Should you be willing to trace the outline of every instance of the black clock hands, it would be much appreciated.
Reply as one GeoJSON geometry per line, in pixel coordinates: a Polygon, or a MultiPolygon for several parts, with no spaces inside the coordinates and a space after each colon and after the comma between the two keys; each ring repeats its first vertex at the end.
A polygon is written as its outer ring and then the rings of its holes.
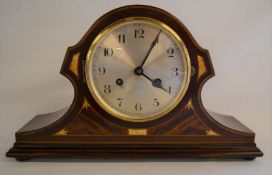
{"type": "Polygon", "coordinates": [[[152,82],[152,86],[158,88],[159,88],[167,92],[169,92],[164,88],[163,88],[161,79],[158,78],[154,79],[154,80],[149,77],[145,74],[144,73],[143,69],[141,67],[137,67],[134,71],[136,75],[141,76],[141,75],[144,76],[144,77],[152,82]]]}
{"type": "Polygon", "coordinates": [[[136,75],[140,76],[141,75],[143,76],[152,82],[152,86],[158,88],[159,88],[167,92],[169,92],[164,88],[163,88],[161,79],[158,78],[153,80],[154,79],[152,79],[146,75],[144,73],[143,68],[142,68],[146,61],[152,50],[156,44],[158,40],[159,36],[162,31],[163,30],[160,30],[156,37],[151,44],[151,45],[145,57],[140,66],[136,67],[134,71],[136,75]]]}
{"type": "Polygon", "coordinates": [[[153,42],[152,42],[150,47],[144,59],[139,67],[142,68],[146,61],[152,50],[156,44],[157,41],[159,36],[162,31],[163,30],[160,30],[153,42]]]}

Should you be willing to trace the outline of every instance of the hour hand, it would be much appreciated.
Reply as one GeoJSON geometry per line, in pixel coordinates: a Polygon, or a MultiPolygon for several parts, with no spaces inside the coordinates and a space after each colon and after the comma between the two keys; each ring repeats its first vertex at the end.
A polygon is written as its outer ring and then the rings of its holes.
{"type": "Polygon", "coordinates": [[[152,82],[152,86],[158,88],[159,88],[167,92],[169,92],[164,88],[163,88],[161,79],[158,78],[153,80],[154,79],[152,79],[148,76],[145,74],[144,73],[143,69],[140,67],[136,67],[134,71],[137,76],[144,76],[144,77],[152,82]]]}
{"type": "Polygon", "coordinates": [[[165,91],[165,92],[169,92],[162,86],[162,82],[161,79],[158,78],[153,80],[149,77],[143,73],[142,74],[143,76],[152,82],[152,86],[158,88],[159,88],[165,91]]]}
{"type": "Polygon", "coordinates": [[[162,82],[161,79],[157,79],[159,78],[156,79],[152,81],[152,85],[157,88],[161,88],[162,89],[166,92],[168,91],[162,86],[162,82]]]}

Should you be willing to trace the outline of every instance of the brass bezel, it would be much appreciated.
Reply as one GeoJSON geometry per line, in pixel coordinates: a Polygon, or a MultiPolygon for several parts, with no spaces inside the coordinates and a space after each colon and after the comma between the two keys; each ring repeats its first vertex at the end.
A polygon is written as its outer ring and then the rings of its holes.
{"type": "Polygon", "coordinates": [[[88,51],[86,59],[85,68],[85,75],[88,88],[91,94],[100,107],[108,113],[113,116],[125,121],[134,122],[145,122],[157,119],[162,117],[174,109],[180,102],[183,98],[188,88],[191,76],[191,64],[189,54],[187,49],[184,43],[178,34],[170,27],[164,23],[155,19],[147,17],[130,17],[121,19],[113,23],[101,31],[94,40],[91,45],[88,51]],[[131,119],[129,115],[122,113],[111,107],[101,98],[99,94],[91,81],[93,81],[89,75],[89,67],[91,59],[92,54],[97,44],[104,35],[114,27],[122,23],[126,22],[130,22],[132,21],[139,21],[153,25],[156,25],[162,28],[168,32],[172,35],[174,39],[176,39],[183,51],[185,58],[186,63],[184,67],[185,67],[184,74],[185,81],[181,87],[179,92],[175,99],[165,109],[165,110],[158,114],[154,115],[148,115],[141,119],[131,119]]]}

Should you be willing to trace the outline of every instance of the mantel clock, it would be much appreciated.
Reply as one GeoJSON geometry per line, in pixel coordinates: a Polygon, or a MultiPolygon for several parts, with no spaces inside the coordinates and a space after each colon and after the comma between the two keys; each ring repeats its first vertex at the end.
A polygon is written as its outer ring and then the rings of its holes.
{"type": "Polygon", "coordinates": [[[201,90],[205,82],[215,74],[208,51],[200,47],[186,28],[179,20],[167,12],[154,7],[141,5],[132,5],[123,7],[110,11],[98,19],[76,45],[68,48],[60,73],[70,80],[74,88],[74,99],[71,106],[56,112],[36,116],[16,133],[16,142],[7,154],[8,157],[14,157],[18,160],[26,160],[32,158],[236,158],[253,159],[263,154],[255,145],[253,132],[233,117],[219,114],[206,110],[201,102],[201,90]]]}

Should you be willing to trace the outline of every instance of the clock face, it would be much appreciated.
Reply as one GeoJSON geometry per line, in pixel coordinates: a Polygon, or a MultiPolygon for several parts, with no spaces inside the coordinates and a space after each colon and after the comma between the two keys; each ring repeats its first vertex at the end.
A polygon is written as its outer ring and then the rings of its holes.
{"type": "Polygon", "coordinates": [[[135,122],[141,122],[153,120],[163,116],[171,111],[182,99],[188,87],[191,69],[189,56],[186,48],[179,36],[168,26],[154,19],[137,17],[133,18],[128,18],[117,21],[105,29],[99,34],[91,45],[88,52],[85,70],[86,80],[91,94],[99,105],[106,111],[112,115],[120,119],[135,122]]]}

